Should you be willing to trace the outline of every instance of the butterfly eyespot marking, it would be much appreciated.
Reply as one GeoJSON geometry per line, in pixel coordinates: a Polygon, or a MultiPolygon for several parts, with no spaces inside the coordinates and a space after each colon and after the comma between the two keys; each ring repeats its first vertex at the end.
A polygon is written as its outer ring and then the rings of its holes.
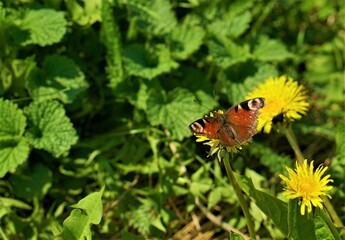
{"type": "Polygon", "coordinates": [[[265,104],[264,101],[266,99],[262,98],[253,98],[255,99],[248,100],[248,108],[251,110],[257,110],[264,107],[265,104]]]}
{"type": "Polygon", "coordinates": [[[241,145],[252,137],[257,133],[256,128],[258,124],[258,120],[259,110],[265,106],[265,99],[261,97],[250,99],[237,104],[230,108],[224,113],[213,112],[213,115],[203,118],[196,120],[188,126],[192,133],[211,139],[217,139],[222,146],[232,146],[241,145]]]}
{"type": "Polygon", "coordinates": [[[203,119],[200,119],[196,121],[189,125],[190,130],[194,133],[199,134],[203,133],[204,131],[205,123],[203,119]]]}

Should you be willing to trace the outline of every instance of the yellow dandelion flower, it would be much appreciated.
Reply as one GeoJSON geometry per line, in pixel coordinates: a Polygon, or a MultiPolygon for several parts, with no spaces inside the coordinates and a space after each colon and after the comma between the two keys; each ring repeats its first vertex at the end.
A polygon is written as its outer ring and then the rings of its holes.
{"type": "Polygon", "coordinates": [[[333,182],[329,175],[322,177],[328,168],[321,165],[314,171],[314,166],[312,160],[309,166],[306,158],[301,166],[296,160],[296,167],[295,171],[287,167],[289,178],[282,175],[278,175],[286,184],[286,188],[284,194],[290,199],[299,198],[301,201],[301,210],[300,208],[301,216],[305,214],[306,207],[309,214],[312,210],[312,206],[316,207],[323,208],[321,195],[324,195],[330,198],[332,197],[325,192],[331,190],[333,186],[327,186],[328,183],[333,182]]]}
{"type": "Polygon", "coordinates": [[[264,82],[258,85],[259,86],[247,95],[246,100],[258,96],[262,96],[265,100],[265,107],[261,109],[258,121],[258,125],[257,130],[261,132],[262,128],[265,133],[269,133],[271,131],[273,123],[273,119],[283,114],[284,120],[291,121],[301,118],[301,115],[306,113],[309,106],[309,103],[305,100],[307,100],[306,91],[302,85],[298,85],[298,83],[291,78],[284,76],[280,76],[282,77],[274,78],[270,77],[264,82]]]}

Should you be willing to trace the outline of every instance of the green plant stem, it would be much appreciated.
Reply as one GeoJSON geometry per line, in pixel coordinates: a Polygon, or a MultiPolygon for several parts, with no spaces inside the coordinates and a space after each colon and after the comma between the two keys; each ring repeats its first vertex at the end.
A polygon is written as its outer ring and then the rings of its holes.
{"type": "MultiPolygon", "coordinates": [[[[297,159],[299,163],[299,164],[303,164],[304,159],[305,159],[300,149],[295,135],[290,126],[285,128],[283,127],[281,128],[280,128],[286,137],[290,145],[295,153],[297,159]]],[[[337,214],[328,198],[325,196],[321,196],[322,199],[326,208],[332,219],[337,227],[339,227],[344,228],[343,224],[341,220],[337,214]]]]}
{"type": "Polygon", "coordinates": [[[300,165],[301,164],[302,166],[304,159],[304,157],[301,151],[297,142],[296,136],[295,135],[292,130],[290,126],[288,127],[282,127],[281,129],[286,137],[295,154],[297,159],[300,165]]]}
{"type": "Polygon", "coordinates": [[[3,231],[1,227],[0,228],[0,236],[3,237],[1,238],[5,240],[9,240],[3,231]]]}
{"type": "Polygon", "coordinates": [[[237,197],[239,201],[243,212],[246,219],[248,229],[249,233],[250,239],[256,239],[255,231],[254,228],[254,224],[250,215],[248,206],[247,205],[245,199],[239,186],[237,182],[231,167],[229,160],[229,154],[227,153],[228,154],[224,154],[223,163],[224,163],[228,178],[234,189],[237,197]]]}

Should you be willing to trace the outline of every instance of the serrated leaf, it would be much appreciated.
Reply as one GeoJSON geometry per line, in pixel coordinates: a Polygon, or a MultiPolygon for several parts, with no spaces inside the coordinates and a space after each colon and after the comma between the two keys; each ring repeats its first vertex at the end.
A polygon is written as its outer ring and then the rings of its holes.
{"type": "Polygon", "coordinates": [[[78,209],[73,210],[70,216],[64,221],[63,225],[63,229],[60,235],[63,239],[91,239],[92,237],[91,232],[91,228],[90,230],[92,224],[96,225],[100,223],[102,216],[103,212],[102,199],[102,195],[104,190],[104,186],[99,192],[95,192],[90,194],[81,200],[76,204],[71,207],[78,209]]]}
{"type": "Polygon", "coordinates": [[[40,46],[44,46],[51,45],[60,41],[66,32],[67,30],[67,22],[64,17],[64,12],[58,12],[52,9],[40,9],[38,10],[29,10],[25,15],[23,19],[17,24],[19,31],[14,32],[14,38],[23,46],[31,44],[37,44],[40,46]]]}
{"type": "Polygon", "coordinates": [[[202,113],[204,110],[201,106],[193,102],[197,98],[192,93],[185,89],[180,88],[176,88],[167,94],[161,89],[159,90],[155,89],[149,93],[149,97],[147,101],[147,115],[148,119],[153,126],[162,125],[168,129],[171,133],[171,138],[181,140],[185,137],[190,136],[190,133],[188,127],[191,122],[199,117],[203,117],[202,113]]]}
{"type": "Polygon", "coordinates": [[[251,15],[249,11],[246,11],[240,15],[232,18],[230,19],[218,19],[211,23],[208,27],[208,31],[212,33],[213,35],[218,36],[223,36],[228,37],[233,39],[237,38],[249,28],[249,24],[251,20],[251,15]]]}
{"type": "Polygon", "coordinates": [[[36,69],[31,75],[27,84],[27,87],[30,93],[34,100],[39,101],[44,101],[53,99],[57,99],[65,103],[70,103],[81,93],[87,89],[89,85],[85,80],[85,76],[76,63],[72,60],[64,56],[57,55],[53,55],[45,58],[42,69],[36,69]]]}
{"type": "Polygon", "coordinates": [[[30,168],[30,173],[24,172],[16,173],[10,176],[10,180],[14,192],[17,196],[27,200],[31,200],[36,197],[40,199],[45,195],[52,184],[52,173],[48,168],[41,164],[37,164],[30,168]]]}
{"type": "Polygon", "coordinates": [[[260,36],[258,40],[257,44],[255,45],[253,53],[253,57],[259,60],[264,61],[282,61],[293,57],[293,54],[291,53],[287,50],[285,45],[277,39],[270,39],[266,36],[260,36]]]}
{"type": "Polygon", "coordinates": [[[9,170],[13,170],[14,169],[20,164],[24,162],[28,157],[30,150],[29,146],[27,142],[24,138],[11,138],[7,139],[0,139],[0,177],[3,177],[9,170]]]}
{"type": "Polygon", "coordinates": [[[122,0],[118,2],[125,5],[126,5],[128,9],[130,19],[136,19],[136,27],[143,31],[157,35],[161,35],[165,34],[169,32],[173,29],[177,22],[176,18],[172,10],[172,6],[169,0],[147,0],[143,1],[139,0],[122,0]]]}
{"type": "Polygon", "coordinates": [[[241,45],[241,46],[228,39],[224,38],[222,42],[218,41],[210,40],[207,45],[208,45],[209,52],[212,58],[212,62],[213,62],[217,65],[223,69],[225,69],[233,65],[238,63],[247,61],[251,56],[250,52],[249,45],[245,44],[241,45]]]}
{"type": "Polygon", "coordinates": [[[23,113],[22,110],[18,109],[17,105],[7,100],[0,99],[0,177],[2,177],[10,170],[15,169],[18,165],[22,163],[26,160],[28,156],[30,151],[29,146],[26,141],[22,138],[26,125],[26,118],[23,113]]]}
{"type": "Polygon", "coordinates": [[[145,236],[148,234],[151,226],[151,222],[155,216],[152,207],[144,203],[138,206],[133,210],[129,212],[127,212],[129,218],[128,225],[133,227],[133,228],[137,229],[138,232],[145,236]]]}
{"type": "Polygon", "coordinates": [[[39,149],[44,149],[54,155],[52,156],[58,157],[62,154],[70,149],[71,145],[75,144],[78,138],[72,124],[67,116],[66,117],[65,111],[62,105],[56,101],[48,101],[40,103],[33,103],[23,110],[27,116],[28,120],[28,128],[25,134],[25,137],[30,144],[39,149]]]}
{"type": "Polygon", "coordinates": [[[155,46],[155,49],[145,49],[144,45],[138,44],[132,44],[125,47],[124,58],[126,64],[125,66],[127,71],[129,75],[136,76],[148,79],[152,79],[161,74],[169,72],[174,69],[178,68],[178,63],[171,58],[170,53],[166,46],[162,45],[155,46]]]}
{"type": "Polygon", "coordinates": [[[17,107],[19,106],[7,100],[0,98],[0,139],[3,138],[20,137],[23,135],[26,125],[26,118],[24,115],[22,110],[17,107]]]}
{"type": "Polygon", "coordinates": [[[197,26],[193,26],[185,22],[181,25],[179,25],[174,28],[169,37],[170,46],[172,53],[172,57],[183,60],[188,58],[192,54],[199,49],[203,42],[203,39],[205,35],[205,32],[202,27],[197,26]]]}
{"type": "Polygon", "coordinates": [[[260,159],[260,163],[269,168],[272,173],[280,172],[284,172],[286,168],[286,166],[291,167],[292,167],[291,161],[292,162],[290,157],[282,154],[279,154],[273,150],[274,149],[268,147],[263,144],[257,142],[253,142],[249,150],[250,152],[260,159]]]}
{"type": "Polygon", "coordinates": [[[72,17],[72,21],[73,21],[82,26],[92,25],[94,23],[101,20],[101,6],[102,2],[101,0],[85,1],[81,2],[76,0],[68,0],[70,1],[66,1],[66,5],[68,11],[72,17]]]}
{"type": "Polygon", "coordinates": [[[250,179],[244,176],[236,174],[235,175],[242,190],[249,196],[253,199],[262,212],[272,219],[272,220],[283,234],[287,236],[288,230],[287,224],[288,218],[288,211],[287,204],[279,199],[264,192],[257,190],[250,179]]]}

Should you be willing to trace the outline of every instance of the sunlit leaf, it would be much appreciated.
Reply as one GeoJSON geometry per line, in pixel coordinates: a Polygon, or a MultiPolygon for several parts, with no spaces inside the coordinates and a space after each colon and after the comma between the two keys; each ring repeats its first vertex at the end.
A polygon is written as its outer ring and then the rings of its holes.
{"type": "Polygon", "coordinates": [[[17,105],[7,100],[0,99],[0,177],[4,176],[9,170],[15,169],[18,165],[22,163],[27,159],[29,152],[29,146],[25,140],[22,136],[24,132],[26,125],[26,118],[23,113],[22,110],[18,109],[17,105]]]}
{"type": "Polygon", "coordinates": [[[265,36],[261,36],[258,40],[258,42],[256,46],[255,44],[253,55],[256,59],[263,61],[282,61],[293,57],[293,54],[288,51],[286,47],[283,43],[276,39],[269,39],[269,38],[265,36]]]}
{"type": "Polygon", "coordinates": [[[220,35],[232,38],[236,38],[240,36],[242,34],[249,28],[249,24],[251,20],[251,16],[250,12],[246,11],[246,12],[238,16],[229,19],[223,20],[225,19],[218,19],[213,22],[208,26],[208,30],[214,34],[215,36],[219,36],[220,35]]]}
{"type": "MultiPolygon", "coordinates": [[[[150,92],[150,96],[147,101],[147,115],[149,120],[151,124],[155,126],[162,125],[168,129],[171,133],[171,138],[181,140],[183,137],[190,136],[190,133],[188,127],[190,123],[198,118],[203,117],[202,112],[206,111],[202,107],[194,102],[196,96],[187,90],[181,88],[177,88],[172,91],[168,93],[161,91],[154,91],[150,92]]],[[[208,103],[212,103],[211,101],[208,103]]]]}
{"type": "Polygon", "coordinates": [[[52,9],[40,9],[38,10],[30,10],[25,14],[23,19],[17,22],[18,30],[13,33],[14,37],[21,45],[25,46],[31,44],[37,44],[40,46],[44,46],[51,45],[60,41],[66,32],[67,30],[67,22],[64,17],[64,13],[56,11],[52,9]]]}
{"type": "Polygon", "coordinates": [[[193,53],[198,50],[203,42],[204,41],[202,41],[205,35],[205,32],[202,27],[189,25],[189,24],[184,22],[182,25],[179,25],[174,28],[170,35],[169,40],[173,57],[177,58],[178,59],[182,59],[182,60],[187,58],[193,53]]]}
{"type": "Polygon", "coordinates": [[[236,174],[236,178],[242,190],[253,199],[262,212],[272,219],[275,224],[279,229],[285,236],[288,232],[288,228],[287,224],[288,218],[288,211],[287,204],[279,199],[267,193],[257,190],[254,186],[251,180],[247,177],[236,174]]]}
{"type": "Polygon", "coordinates": [[[224,69],[228,68],[232,65],[247,61],[251,56],[249,46],[248,44],[239,45],[228,39],[223,39],[222,42],[212,40],[208,42],[208,46],[210,54],[212,58],[212,62],[213,62],[220,67],[224,69]]]}
{"type": "Polygon", "coordinates": [[[11,138],[7,139],[1,138],[0,141],[0,177],[3,177],[9,170],[13,170],[14,169],[20,164],[24,162],[28,157],[30,149],[28,144],[26,140],[23,138],[11,138]]]}
{"type": "Polygon", "coordinates": [[[19,106],[15,104],[8,100],[3,100],[5,99],[0,98],[0,139],[2,138],[19,137],[23,135],[26,125],[26,118],[24,115],[22,110],[17,107],[19,106]]]}
{"type": "Polygon", "coordinates": [[[102,200],[102,196],[104,189],[103,187],[99,192],[95,192],[90,194],[82,199],[76,204],[72,206],[74,209],[71,213],[69,217],[64,221],[63,226],[64,226],[60,236],[63,239],[92,239],[91,229],[91,225],[96,225],[100,223],[102,217],[103,209],[102,200]]]}
{"type": "Polygon", "coordinates": [[[70,1],[66,1],[66,3],[67,9],[71,16],[72,16],[72,20],[78,24],[83,26],[88,25],[90,25],[96,22],[101,20],[101,6],[102,0],[84,1],[82,3],[76,0],[68,0],[70,1]]]}
{"type": "Polygon", "coordinates": [[[172,6],[169,0],[148,0],[144,1],[136,0],[122,0],[118,3],[124,4],[128,9],[130,19],[135,18],[137,27],[143,31],[155,34],[160,35],[167,33],[172,30],[176,23],[176,18],[172,10],[172,6]]]}
{"type": "Polygon", "coordinates": [[[25,109],[25,113],[28,119],[28,128],[25,134],[25,137],[30,144],[39,149],[43,149],[49,152],[54,156],[57,157],[70,149],[71,145],[75,144],[78,138],[75,130],[69,119],[66,115],[63,106],[59,103],[55,101],[48,101],[40,103],[32,103],[25,109]]]}

